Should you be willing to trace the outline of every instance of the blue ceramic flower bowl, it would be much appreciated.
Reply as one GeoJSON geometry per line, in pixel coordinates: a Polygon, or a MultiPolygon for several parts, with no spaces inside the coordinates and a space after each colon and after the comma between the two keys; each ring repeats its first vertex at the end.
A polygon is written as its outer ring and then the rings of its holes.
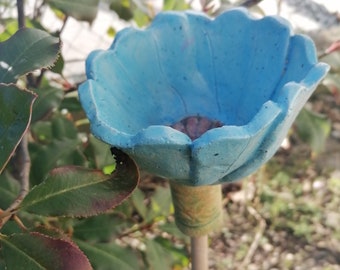
{"type": "Polygon", "coordinates": [[[90,120],[92,133],[105,142],[124,151],[132,157],[141,168],[151,173],[188,185],[208,185],[237,180],[250,174],[271,158],[279,147],[298,113],[328,70],[328,65],[318,62],[313,42],[307,37],[300,35],[293,35],[290,25],[284,20],[278,17],[265,17],[261,19],[254,19],[244,9],[235,9],[226,12],[212,20],[204,15],[190,12],[171,12],[159,14],[148,28],[144,30],[129,28],[118,33],[111,47],[106,51],[96,51],[90,54],[86,63],[88,80],[80,86],[79,92],[80,100],[90,120]],[[224,123],[221,127],[210,129],[196,139],[191,139],[187,134],[170,127],[189,116],[200,116],[224,123]]]}

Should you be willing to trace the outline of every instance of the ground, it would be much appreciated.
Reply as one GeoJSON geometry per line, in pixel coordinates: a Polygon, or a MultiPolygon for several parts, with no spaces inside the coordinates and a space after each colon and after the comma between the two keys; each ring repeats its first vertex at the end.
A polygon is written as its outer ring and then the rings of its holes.
{"type": "MultiPolygon", "coordinates": [[[[215,270],[235,269],[262,270],[287,269],[302,270],[306,269],[315,270],[340,270],[340,129],[340,107],[339,88],[332,91],[325,91],[321,86],[309,101],[308,106],[312,111],[320,114],[330,121],[331,129],[323,150],[316,154],[297,134],[294,125],[289,141],[288,147],[281,148],[275,156],[258,172],[241,182],[224,185],[224,225],[221,232],[211,235],[209,257],[210,269],[215,270]]],[[[300,31],[311,36],[315,42],[320,56],[332,42],[340,39],[339,13],[327,11],[316,1],[309,5],[313,1],[281,1],[286,3],[286,11],[295,10],[294,17],[299,11],[317,24],[317,28],[308,28],[306,24],[296,24],[300,31]],[[314,9],[320,11],[317,17],[314,9]]]]}
{"type": "MultiPolygon", "coordinates": [[[[321,153],[314,155],[308,145],[295,135],[290,138],[291,146],[287,149],[280,149],[273,159],[256,174],[239,184],[226,185],[224,189],[225,193],[225,226],[221,232],[212,236],[210,255],[211,269],[247,269],[252,270],[259,269],[330,270],[340,269],[340,138],[340,102],[337,90],[332,93],[318,90],[311,100],[309,105],[313,110],[326,116],[331,122],[332,127],[324,149],[321,153]]],[[[306,29],[302,32],[309,34],[315,41],[320,53],[333,42],[340,39],[339,9],[329,13],[316,1],[282,1],[304,14],[313,19],[319,23],[319,29],[306,29]]],[[[334,1],[324,1],[320,3],[329,3],[334,1]]]]}
{"type": "Polygon", "coordinates": [[[273,159],[257,173],[242,182],[225,186],[225,226],[222,233],[215,234],[212,238],[211,249],[211,269],[272,269],[292,269],[335,270],[340,269],[340,150],[339,136],[340,110],[339,104],[331,93],[321,93],[317,92],[310,103],[313,110],[325,114],[332,124],[331,132],[324,149],[320,154],[313,155],[309,146],[295,135],[290,138],[291,144],[289,149],[280,149],[273,159]]]}

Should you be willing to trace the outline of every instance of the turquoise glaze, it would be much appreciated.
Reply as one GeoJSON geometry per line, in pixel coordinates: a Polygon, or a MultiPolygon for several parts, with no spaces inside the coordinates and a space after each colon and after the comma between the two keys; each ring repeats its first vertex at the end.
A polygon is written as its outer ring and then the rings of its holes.
{"type": "Polygon", "coordinates": [[[80,86],[79,92],[80,100],[90,120],[92,133],[105,142],[122,150],[131,156],[141,168],[151,173],[189,185],[207,185],[237,180],[250,174],[271,158],[279,147],[298,113],[328,70],[328,65],[318,62],[313,42],[307,37],[300,35],[293,35],[290,25],[280,17],[265,17],[261,19],[254,19],[245,9],[232,9],[212,20],[204,15],[191,12],[169,12],[159,14],[148,28],[144,30],[129,28],[118,33],[111,47],[106,51],[95,51],[90,54],[86,63],[88,80],[80,86]],[[220,121],[224,126],[209,130],[193,141],[185,134],[169,126],[187,117],[197,115],[220,121]]]}

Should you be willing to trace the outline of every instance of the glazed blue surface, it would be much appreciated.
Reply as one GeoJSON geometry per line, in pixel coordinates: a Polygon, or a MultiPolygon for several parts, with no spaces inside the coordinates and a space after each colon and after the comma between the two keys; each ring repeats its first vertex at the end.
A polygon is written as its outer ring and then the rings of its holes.
{"type": "Polygon", "coordinates": [[[245,9],[233,9],[212,20],[204,15],[190,12],[169,12],[159,14],[148,28],[144,30],[129,28],[119,32],[108,51],[93,51],[87,59],[86,66],[88,80],[80,86],[79,92],[80,100],[90,121],[93,134],[105,142],[121,149],[131,156],[141,168],[151,173],[189,185],[205,185],[237,180],[246,176],[253,172],[272,157],[280,145],[297,115],[320,81],[327,74],[328,66],[317,61],[314,43],[307,37],[293,34],[290,25],[284,20],[278,17],[265,17],[261,19],[253,19],[245,9]],[[222,122],[222,127],[211,129],[193,141],[185,134],[170,127],[186,117],[198,115],[222,122]]]}

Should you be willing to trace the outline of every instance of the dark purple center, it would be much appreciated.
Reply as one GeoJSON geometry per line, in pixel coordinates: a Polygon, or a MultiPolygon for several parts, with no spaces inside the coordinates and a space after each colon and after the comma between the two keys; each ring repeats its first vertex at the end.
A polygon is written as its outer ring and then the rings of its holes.
{"type": "Polygon", "coordinates": [[[191,140],[194,140],[201,136],[202,134],[211,129],[219,127],[222,127],[223,125],[220,121],[212,120],[206,117],[196,116],[189,116],[174,124],[171,127],[186,134],[190,137],[191,140]]]}

